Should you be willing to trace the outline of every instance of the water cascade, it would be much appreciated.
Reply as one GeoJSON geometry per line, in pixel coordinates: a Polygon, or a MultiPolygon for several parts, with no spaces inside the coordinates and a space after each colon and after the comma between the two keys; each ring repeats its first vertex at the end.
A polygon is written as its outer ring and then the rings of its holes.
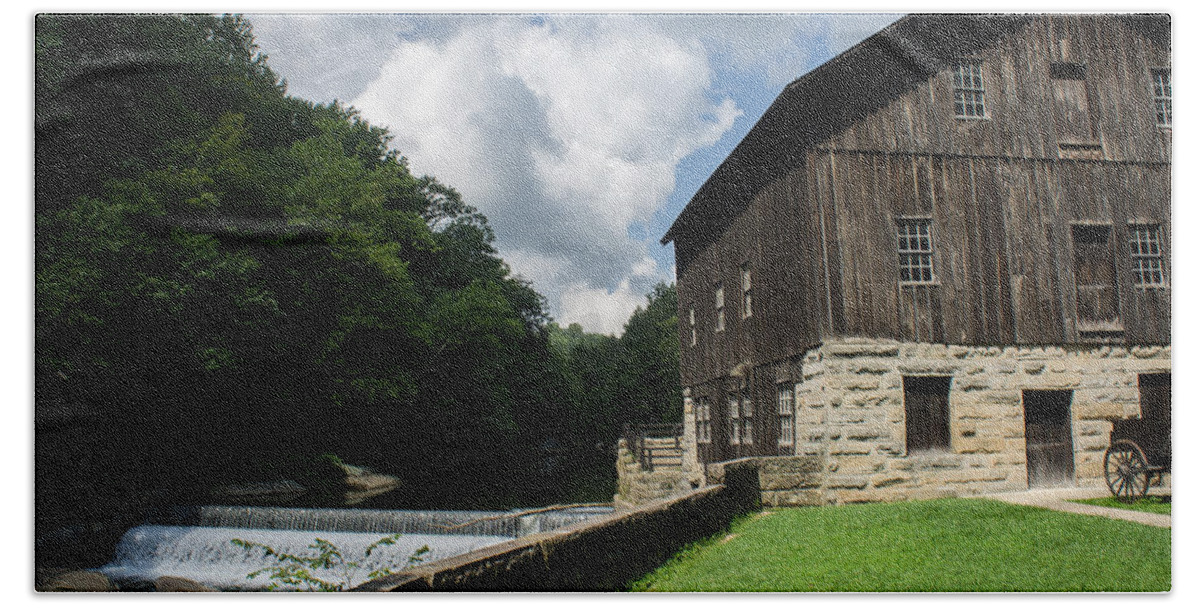
{"type": "Polygon", "coordinates": [[[124,588],[144,587],[159,576],[180,576],[222,590],[262,590],[273,582],[265,574],[249,580],[246,575],[263,568],[280,564],[275,558],[266,558],[261,550],[247,550],[230,542],[234,538],[269,546],[277,551],[301,555],[315,555],[309,547],[318,537],[336,545],[347,561],[360,563],[353,571],[328,570],[321,578],[348,583],[346,588],[366,581],[367,574],[382,567],[400,570],[420,547],[428,546],[429,552],[422,556],[425,562],[451,557],[533,533],[548,531],[612,511],[608,508],[579,508],[514,516],[514,512],[484,511],[414,511],[209,506],[176,508],[152,515],[149,523],[129,529],[118,544],[114,561],[99,570],[124,588]],[[368,558],[363,555],[369,545],[395,532],[403,534],[394,545],[380,547],[368,558]]]}

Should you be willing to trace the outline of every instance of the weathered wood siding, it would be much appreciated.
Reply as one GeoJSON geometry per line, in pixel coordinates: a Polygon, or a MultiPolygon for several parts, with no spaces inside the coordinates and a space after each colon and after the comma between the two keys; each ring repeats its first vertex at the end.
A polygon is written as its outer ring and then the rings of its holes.
{"type": "Polygon", "coordinates": [[[1113,17],[1100,15],[1041,16],[971,57],[982,61],[987,119],[959,119],[954,116],[953,72],[948,66],[831,137],[808,146],[770,185],[757,190],[746,209],[725,221],[675,235],[680,311],[682,381],[711,402],[713,445],[700,447],[705,462],[752,454],[776,453],[773,366],[795,358],[827,339],[854,336],[964,345],[1088,344],[1099,340],[1137,344],[1170,344],[1171,130],[1156,125],[1151,69],[1171,67],[1170,49],[1156,44],[1113,17]],[[1121,331],[1100,336],[1081,333],[1077,320],[1073,225],[1109,225],[1121,331]],[[899,281],[896,220],[921,216],[931,220],[936,283],[910,286],[899,281]],[[1159,225],[1168,286],[1136,289],[1133,280],[1127,227],[1135,222],[1159,225]],[[756,448],[728,446],[727,395],[749,380],[756,402],[756,448]],[[747,263],[753,272],[753,316],[741,318],[740,270],[747,263]],[[725,286],[725,331],[715,332],[714,287],[719,282],[725,286]],[[695,309],[698,344],[691,345],[687,311],[695,309]]]}
{"type": "Polygon", "coordinates": [[[826,145],[835,149],[925,153],[926,154],[1058,159],[1059,153],[1051,63],[1062,62],[1084,64],[1089,104],[1106,160],[1170,163],[1171,132],[1156,128],[1150,69],[1171,67],[1170,50],[1155,45],[1110,16],[1059,15],[1034,18],[1014,36],[1008,37],[973,57],[983,61],[987,120],[955,119],[953,108],[953,74],[946,69],[829,140],[826,145]]]}
{"type": "Polygon", "coordinates": [[[1159,224],[1166,248],[1170,237],[1170,130],[1156,126],[1151,83],[1151,68],[1170,66],[1170,55],[1110,18],[1099,16],[1046,16],[1034,21],[1017,35],[982,54],[988,119],[956,119],[953,115],[953,75],[948,69],[810,152],[808,162],[817,174],[813,184],[836,183],[836,189],[813,188],[819,206],[836,208],[838,232],[830,238],[842,244],[841,265],[831,269],[844,288],[844,334],[966,344],[1072,343],[1089,340],[1077,328],[1071,225],[1078,223],[1110,225],[1114,241],[1118,304],[1124,331],[1116,340],[1132,343],[1169,343],[1170,289],[1134,289],[1127,233],[1130,222],[1159,224]],[[1050,65],[1060,60],[1085,66],[1088,107],[1101,160],[1069,158],[1059,144],[1081,144],[1076,126],[1062,127],[1050,65]],[[930,216],[935,244],[936,286],[901,287],[898,282],[895,217],[930,216]]]}
{"type": "Polygon", "coordinates": [[[831,184],[812,184],[814,171],[803,165],[759,193],[747,210],[731,221],[723,234],[708,245],[698,248],[690,235],[681,235],[675,242],[677,260],[688,260],[677,267],[681,350],[681,365],[685,385],[728,375],[736,365],[778,360],[800,353],[819,343],[823,335],[842,331],[841,306],[831,310],[829,304],[843,299],[841,286],[829,283],[825,259],[836,265],[840,248],[834,207],[818,208],[826,202],[809,191],[814,187],[832,188],[831,184]],[[748,263],[752,274],[752,316],[742,318],[741,265],[748,263]],[[715,288],[718,282],[725,286],[725,330],[716,332],[715,288]],[[697,344],[690,345],[689,310],[695,307],[697,344]]]}

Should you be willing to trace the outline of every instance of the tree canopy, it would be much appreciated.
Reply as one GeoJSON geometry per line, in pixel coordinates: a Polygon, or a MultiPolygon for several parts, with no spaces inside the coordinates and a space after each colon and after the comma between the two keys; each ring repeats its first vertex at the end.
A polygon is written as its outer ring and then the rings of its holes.
{"type": "Polygon", "coordinates": [[[58,409],[95,414],[61,423],[40,415],[37,437],[38,518],[109,505],[147,487],[178,493],[230,482],[279,478],[296,458],[325,452],[400,477],[411,507],[513,506],[576,498],[604,499],[586,479],[612,479],[613,461],[602,457],[624,423],[680,418],[674,287],[660,286],[631,318],[620,340],[551,324],[544,299],[499,258],[488,221],[450,186],[412,173],[386,133],[340,103],[316,104],[287,96],[285,83],[269,69],[244,18],[232,16],[40,16],[36,22],[35,390],[39,413],[58,409]],[[585,468],[570,464],[579,450],[593,455],[585,468]]]}

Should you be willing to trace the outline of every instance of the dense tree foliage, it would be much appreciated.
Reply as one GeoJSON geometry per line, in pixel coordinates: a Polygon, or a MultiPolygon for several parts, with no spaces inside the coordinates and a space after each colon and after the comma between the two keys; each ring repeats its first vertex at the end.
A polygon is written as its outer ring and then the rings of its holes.
{"type": "Polygon", "coordinates": [[[679,420],[674,288],[660,286],[618,339],[550,325],[543,299],[498,257],[487,220],[436,178],[414,176],[385,133],[340,104],[319,105],[290,97],[254,45],[249,24],[238,16],[40,17],[36,37],[36,359],[38,517],[104,520],[101,510],[151,489],[172,497],[218,484],[283,478],[294,460],[325,452],[400,477],[408,506],[484,507],[605,498],[588,479],[611,477],[610,449],[624,421],[679,420]],[[572,460],[581,451],[590,455],[582,466],[572,460]]]}
{"type": "Polygon", "coordinates": [[[585,487],[611,487],[615,480],[615,445],[626,423],[659,423],[682,421],[682,403],[679,370],[679,344],[677,324],[677,297],[674,285],[658,284],[647,297],[647,305],[634,311],[620,338],[584,332],[577,323],[564,328],[550,324],[550,344],[556,355],[564,361],[574,408],[571,439],[574,443],[571,451],[580,466],[580,477],[572,481],[585,487]]]}

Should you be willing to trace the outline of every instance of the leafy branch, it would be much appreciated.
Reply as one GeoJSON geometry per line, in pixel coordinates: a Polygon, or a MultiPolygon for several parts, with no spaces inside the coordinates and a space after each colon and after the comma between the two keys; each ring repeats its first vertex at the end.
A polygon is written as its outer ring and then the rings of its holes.
{"type": "MultiPolygon", "coordinates": [[[[284,552],[264,544],[237,538],[232,539],[231,543],[250,552],[261,549],[264,557],[274,558],[280,563],[248,573],[247,579],[253,579],[266,574],[271,581],[266,590],[293,590],[331,592],[342,591],[352,586],[355,578],[363,566],[363,561],[379,548],[394,545],[401,535],[397,533],[382,538],[365,548],[362,558],[350,562],[334,543],[317,537],[308,547],[316,554],[300,555],[284,552]]],[[[427,544],[410,554],[405,565],[398,567],[394,559],[369,573],[365,579],[370,580],[422,563],[430,550],[427,544]]]]}

